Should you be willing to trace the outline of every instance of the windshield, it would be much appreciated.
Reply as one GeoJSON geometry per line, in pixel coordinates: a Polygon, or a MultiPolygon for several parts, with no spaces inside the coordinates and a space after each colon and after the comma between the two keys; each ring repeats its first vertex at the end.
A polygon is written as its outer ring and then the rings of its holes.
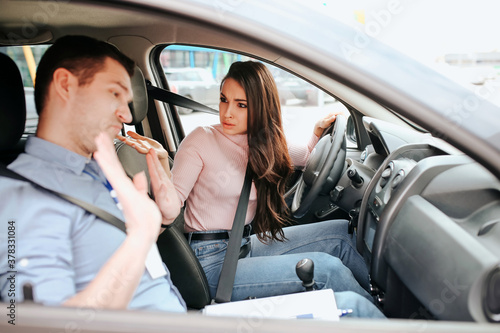
{"type": "Polygon", "coordinates": [[[364,34],[376,39],[442,74],[472,91],[477,96],[488,100],[496,105],[500,105],[500,39],[495,36],[500,29],[500,21],[498,17],[499,2],[495,0],[466,1],[462,0],[442,0],[438,1],[426,0],[413,1],[407,0],[381,0],[327,1],[311,1],[304,4],[321,13],[332,17],[357,30],[360,34],[354,37],[354,47],[361,49],[370,41],[363,38],[364,34]]]}

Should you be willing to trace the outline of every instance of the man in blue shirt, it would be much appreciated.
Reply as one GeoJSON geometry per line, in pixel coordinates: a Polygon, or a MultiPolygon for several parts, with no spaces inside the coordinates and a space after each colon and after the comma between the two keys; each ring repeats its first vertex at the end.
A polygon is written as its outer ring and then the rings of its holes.
{"type": "MultiPolygon", "coordinates": [[[[9,168],[47,188],[69,195],[92,204],[125,221],[127,234],[83,209],[29,183],[5,178],[0,181],[0,196],[3,202],[0,212],[0,221],[10,221],[15,228],[16,245],[15,268],[7,267],[7,245],[0,248],[0,286],[2,299],[7,299],[9,287],[8,271],[16,271],[16,299],[23,300],[22,287],[25,283],[32,283],[35,302],[51,305],[120,309],[145,309],[184,312],[186,308],[184,301],[170,280],[169,273],[159,259],[155,243],[162,223],[168,223],[179,214],[179,200],[168,200],[170,195],[175,195],[173,188],[156,189],[166,202],[162,207],[163,216],[153,201],[147,196],[144,173],[130,181],[119,166],[111,141],[132,117],[128,106],[132,98],[130,78],[135,64],[110,44],[81,36],[68,36],[60,39],[46,52],[38,67],[36,80],[35,101],[40,118],[36,136],[28,139],[25,152],[12,163],[9,168]]],[[[8,227],[0,231],[0,244],[7,244],[8,227]]],[[[151,153],[148,157],[148,163],[159,163],[151,153]]]]}

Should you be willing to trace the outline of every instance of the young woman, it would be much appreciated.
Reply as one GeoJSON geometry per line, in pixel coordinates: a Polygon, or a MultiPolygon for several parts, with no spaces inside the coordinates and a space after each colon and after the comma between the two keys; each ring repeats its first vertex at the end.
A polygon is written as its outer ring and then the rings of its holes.
{"type": "MultiPolygon", "coordinates": [[[[239,260],[231,300],[240,300],[250,297],[264,297],[298,292],[304,289],[295,272],[297,262],[305,258],[313,259],[315,265],[314,278],[319,289],[330,288],[335,291],[338,306],[357,306],[358,315],[369,316],[380,316],[378,311],[367,299],[372,299],[363,287],[368,288],[368,275],[364,261],[355,248],[354,238],[347,233],[347,221],[342,220],[287,227],[288,208],[283,197],[288,176],[292,173],[292,165],[303,166],[322,133],[336,118],[334,114],[321,119],[315,126],[314,134],[307,146],[296,146],[287,144],[282,127],[280,103],[277,88],[271,73],[261,62],[234,62],[221,84],[220,103],[220,124],[197,128],[183,140],[176,155],[172,172],[172,179],[181,203],[186,202],[185,216],[185,230],[190,244],[205,271],[211,291],[211,296],[215,295],[228,241],[226,231],[231,229],[247,166],[252,171],[253,179],[246,219],[246,226],[252,224],[255,234],[250,236],[247,227],[242,243],[251,243],[251,251],[246,257],[239,260]],[[366,300],[353,293],[344,293],[341,291],[354,291],[366,300]]],[[[129,132],[132,138],[120,138],[143,154],[154,147],[168,174],[167,152],[153,140],[129,132]]]]}

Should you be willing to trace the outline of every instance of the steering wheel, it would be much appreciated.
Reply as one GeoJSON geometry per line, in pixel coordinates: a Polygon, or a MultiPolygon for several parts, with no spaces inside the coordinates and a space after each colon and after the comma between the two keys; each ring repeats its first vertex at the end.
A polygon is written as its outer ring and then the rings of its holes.
{"type": "Polygon", "coordinates": [[[296,188],[292,203],[291,209],[292,215],[296,218],[303,217],[322,190],[329,191],[335,187],[340,178],[345,165],[346,155],[346,149],[345,136],[347,120],[342,116],[337,116],[333,125],[326,129],[310,155],[302,175],[297,182],[296,188]]]}

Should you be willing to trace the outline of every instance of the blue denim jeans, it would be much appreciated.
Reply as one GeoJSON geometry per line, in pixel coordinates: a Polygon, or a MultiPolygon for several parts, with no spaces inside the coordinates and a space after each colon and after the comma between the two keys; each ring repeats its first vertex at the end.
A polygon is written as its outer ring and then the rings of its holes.
{"type": "MultiPolygon", "coordinates": [[[[303,225],[288,227],[284,229],[287,241],[264,244],[259,241],[255,235],[243,238],[242,245],[251,241],[251,250],[247,257],[239,259],[236,274],[231,301],[241,300],[251,297],[261,298],[298,292],[305,290],[294,269],[297,263],[306,257],[314,261],[314,278],[318,290],[330,288],[334,290],[338,308],[349,308],[354,310],[351,316],[368,317],[384,317],[371,302],[372,298],[356,279],[353,274],[355,272],[358,278],[364,285],[368,286],[368,273],[364,261],[356,250],[355,243],[355,236],[349,235],[347,231],[347,220],[335,220],[303,225]]],[[[212,241],[190,241],[191,246],[205,271],[209,285],[211,296],[215,296],[218,282],[228,243],[228,240],[216,240],[212,241]]]]}

